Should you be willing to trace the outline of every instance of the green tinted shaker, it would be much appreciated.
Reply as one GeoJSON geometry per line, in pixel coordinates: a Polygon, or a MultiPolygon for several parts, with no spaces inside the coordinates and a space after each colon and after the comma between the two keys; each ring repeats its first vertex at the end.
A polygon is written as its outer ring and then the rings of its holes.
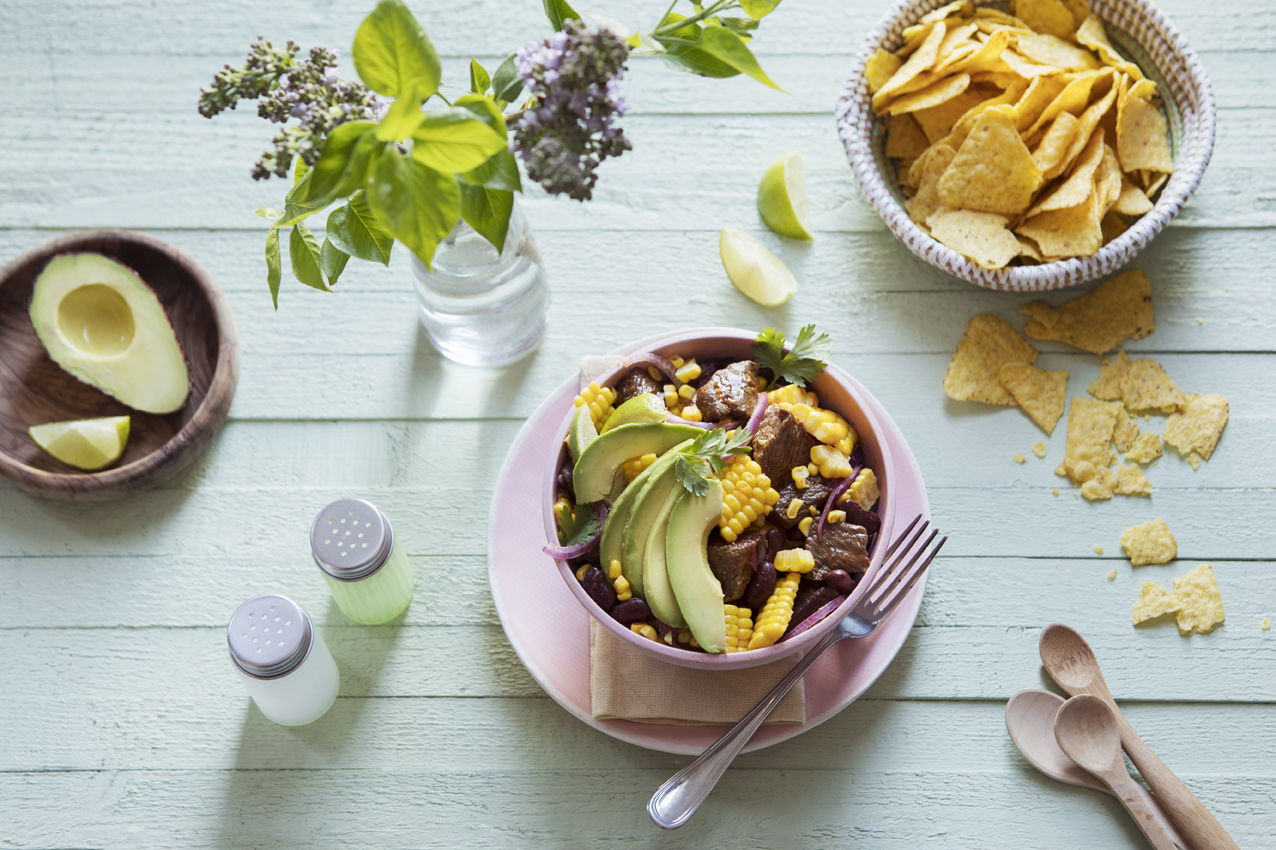
{"type": "Polygon", "coordinates": [[[312,525],[311,538],[312,554],[343,614],[355,622],[372,625],[384,623],[398,616],[410,604],[414,583],[413,576],[405,555],[396,543],[392,527],[387,517],[366,500],[344,499],[332,503],[321,511],[312,525]]]}

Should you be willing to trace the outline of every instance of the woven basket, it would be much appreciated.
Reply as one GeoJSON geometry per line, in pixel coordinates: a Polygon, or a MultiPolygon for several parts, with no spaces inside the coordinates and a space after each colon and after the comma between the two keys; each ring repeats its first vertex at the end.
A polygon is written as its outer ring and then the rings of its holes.
{"type": "MultiPolygon", "coordinates": [[[[897,237],[922,259],[967,281],[990,289],[1033,292],[1070,287],[1111,273],[1132,259],[1177,215],[1196,188],[1211,156],[1215,132],[1215,103],[1210,84],[1196,54],[1166,16],[1148,0],[1090,0],[1091,9],[1106,23],[1110,41],[1156,83],[1170,130],[1175,167],[1152,210],[1140,217],[1121,235],[1092,256],[988,271],[924,233],[908,216],[894,163],[884,155],[885,123],[873,114],[864,70],[867,59],[880,47],[893,52],[903,44],[902,31],[948,0],[901,0],[869,34],[851,66],[836,108],[837,129],[858,182],[871,203],[897,237]]],[[[1005,3],[975,0],[975,4],[1005,7],[1005,3]]]]}

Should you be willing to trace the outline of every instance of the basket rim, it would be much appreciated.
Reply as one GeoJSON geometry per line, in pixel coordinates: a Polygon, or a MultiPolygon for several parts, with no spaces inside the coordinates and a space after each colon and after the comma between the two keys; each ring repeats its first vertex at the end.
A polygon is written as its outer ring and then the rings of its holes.
{"type": "MultiPolygon", "coordinates": [[[[874,120],[864,70],[868,59],[897,25],[913,23],[924,14],[945,4],[948,0],[898,0],[866,36],[853,60],[837,101],[835,122],[856,179],[874,209],[896,236],[919,258],[971,283],[994,290],[1042,291],[1075,286],[1113,272],[1135,257],[1177,215],[1197,188],[1212,155],[1216,129],[1216,107],[1212,88],[1198,56],[1172,22],[1151,0],[1096,0],[1091,8],[1107,25],[1115,27],[1146,48],[1147,38],[1140,39],[1110,19],[1116,9],[1144,23],[1170,46],[1173,61],[1156,66],[1167,79],[1171,70],[1182,74],[1195,102],[1178,106],[1183,117],[1183,136],[1171,175],[1152,210],[1140,217],[1123,233],[1091,256],[991,270],[985,269],[922,231],[893,197],[884,176],[878,170],[870,147],[874,120]]],[[[991,5],[994,0],[973,0],[975,6],[991,5]]],[[[1162,97],[1173,97],[1167,85],[1161,87],[1162,97]]]]}

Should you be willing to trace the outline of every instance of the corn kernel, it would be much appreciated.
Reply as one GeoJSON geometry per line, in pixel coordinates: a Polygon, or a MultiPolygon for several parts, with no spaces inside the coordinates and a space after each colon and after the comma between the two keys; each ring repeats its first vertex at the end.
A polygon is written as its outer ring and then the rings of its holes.
{"type": "Polygon", "coordinates": [[[702,415],[698,408],[692,405],[687,405],[681,412],[681,417],[689,421],[699,422],[703,419],[702,415]]]}
{"type": "Polygon", "coordinates": [[[759,391],[765,391],[766,388],[769,382],[765,377],[759,376],[757,380],[758,384],[759,391]]]}
{"type": "Polygon", "coordinates": [[[791,473],[796,489],[801,490],[807,488],[811,472],[806,466],[797,466],[792,468],[791,473]]]}
{"type": "Polygon", "coordinates": [[[675,376],[680,381],[685,383],[698,379],[702,372],[701,368],[693,358],[677,369],[675,376]]]}
{"type": "Polygon", "coordinates": [[[757,462],[747,455],[734,456],[720,475],[724,493],[722,516],[719,525],[723,538],[729,542],[734,541],[746,526],[757,524],[770,513],[780,494],[770,487],[769,479],[761,473],[761,469],[757,462]]]}
{"type": "Polygon", "coordinates": [[[618,601],[626,601],[633,597],[629,583],[625,577],[622,575],[614,579],[613,586],[616,591],[618,601]]]}
{"type": "Polygon", "coordinates": [[[576,407],[586,406],[590,411],[591,417],[596,428],[601,430],[602,426],[613,411],[612,404],[616,397],[615,391],[610,388],[602,388],[595,382],[593,382],[575,398],[574,403],[576,407]]]}
{"type": "Polygon", "coordinates": [[[827,522],[832,523],[839,523],[844,521],[846,517],[846,512],[841,510],[833,510],[828,513],[827,522]]]}
{"type": "Polygon", "coordinates": [[[663,384],[664,401],[667,408],[671,410],[679,404],[680,400],[675,385],[671,384],[663,384]]]}
{"type": "Polygon", "coordinates": [[[808,573],[814,568],[814,560],[810,552],[804,549],[787,549],[777,553],[774,560],[774,566],[776,570],[781,572],[808,573]]]}
{"type": "Polygon", "coordinates": [[[647,366],[647,372],[650,378],[654,381],[660,381],[663,377],[662,373],[653,366],[647,366]]]}
{"type": "Polygon", "coordinates": [[[690,400],[696,395],[696,388],[689,384],[684,384],[678,388],[678,393],[683,399],[690,400]]]}
{"type": "Polygon", "coordinates": [[[684,359],[677,355],[674,355],[668,358],[669,362],[673,365],[675,369],[681,368],[685,363],[684,359]]]}
{"type": "Polygon", "coordinates": [[[622,566],[620,561],[614,558],[610,563],[608,569],[608,578],[614,580],[622,575],[622,566]]]}
{"type": "Polygon", "coordinates": [[[795,403],[802,403],[812,407],[817,407],[819,402],[815,394],[795,384],[791,384],[773,390],[768,393],[769,402],[791,405],[795,403]]]}
{"type": "Polygon", "coordinates": [[[802,519],[798,524],[798,528],[803,535],[809,535],[810,529],[813,522],[813,517],[807,516],[802,519]]]}
{"type": "Polygon", "coordinates": [[[659,642],[658,632],[653,626],[648,623],[633,623],[630,627],[633,632],[638,634],[643,637],[653,641],[659,642]]]}
{"type": "Polygon", "coordinates": [[[690,645],[692,638],[690,630],[686,628],[680,628],[677,632],[676,639],[678,643],[685,645],[690,645]]]}
{"type": "Polygon", "coordinates": [[[576,572],[576,576],[579,581],[583,581],[586,573],[590,566],[587,562],[581,566],[576,572]]]}

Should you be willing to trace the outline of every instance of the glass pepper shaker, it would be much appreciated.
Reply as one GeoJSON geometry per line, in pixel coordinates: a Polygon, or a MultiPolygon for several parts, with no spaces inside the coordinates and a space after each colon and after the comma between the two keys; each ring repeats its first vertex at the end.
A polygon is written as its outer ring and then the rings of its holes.
{"type": "Polygon", "coordinates": [[[300,726],[318,720],[331,706],[339,690],[339,671],[323,639],[301,607],[287,597],[271,594],[256,597],[241,605],[232,617],[227,632],[231,659],[258,707],[269,720],[284,726],[300,726]]]}
{"type": "Polygon", "coordinates": [[[312,525],[311,538],[312,554],[342,613],[355,622],[372,625],[384,623],[397,617],[410,603],[415,581],[406,557],[396,544],[390,521],[376,507],[364,500],[344,499],[332,503],[321,511],[312,525]]]}

